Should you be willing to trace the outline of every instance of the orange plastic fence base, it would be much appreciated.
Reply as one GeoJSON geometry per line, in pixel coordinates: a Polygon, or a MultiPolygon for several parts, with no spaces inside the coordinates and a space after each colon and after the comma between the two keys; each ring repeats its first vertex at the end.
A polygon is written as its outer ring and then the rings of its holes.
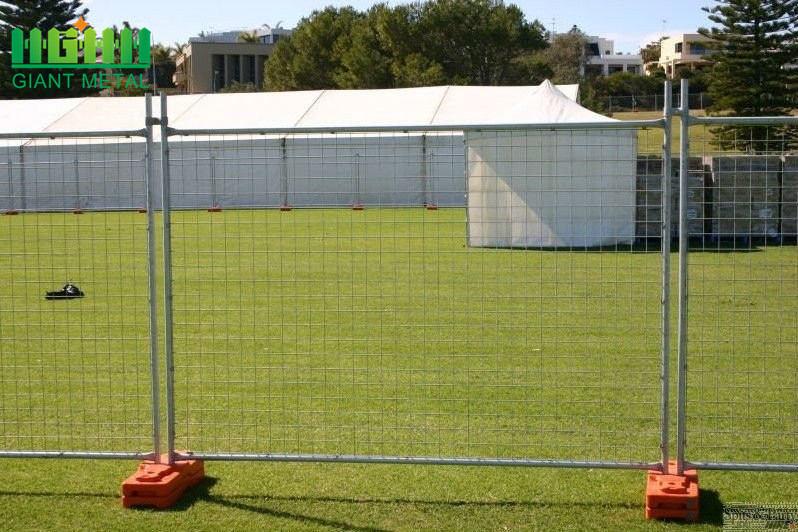
{"type": "Polygon", "coordinates": [[[14,215],[18,215],[19,213],[19,211],[12,209],[5,211],[4,214],[9,216],[14,215]]]}
{"type": "Polygon", "coordinates": [[[221,206],[215,205],[207,209],[207,212],[221,212],[222,210],[221,206]]]}
{"type": "Polygon", "coordinates": [[[364,210],[364,206],[363,205],[359,203],[356,203],[352,205],[352,210],[359,211],[364,210]]]}
{"type": "Polygon", "coordinates": [[[425,206],[426,210],[436,210],[438,209],[437,205],[433,204],[428,204],[425,206]]]}
{"type": "Polygon", "coordinates": [[[285,212],[291,211],[292,209],[292,207],[288,204],[282,204],[280,207],[280,211],[285,212]]]}
{"type": "Polygon", "coordinates": [[[75,209],[71,212],[76,215],[80,215],[84,213],[85,212],[81,209],[75,209]]]}
{"type": "Polygon", "coordinates": [[[141,207],[138,209],[138,213],[147,213],[147,208],[145,207],[141,207]]]}
{"type": "Polygon", "coordinates": [[[164,510],[175,504],[187,489],[200,483],[204,478],[204,463],[199,460],[176,461],[173,465],[166,465],[167,458],[165,454],[162,459],[163,464],[156,464],[152,461],[142,462],[135,473],[126,479],[122,484],[122,501],[123,507],[128,508],[138,506],[149,506],[164,510]]]}
{"type": "Polygon", "coordinates": [[[667,473],[652,470],[648,470],[646,494],[646,519],[676,519],[694,522],[698,520],[699,514],[699,498],[698,475],[696,469],[684,470],[684,476],[676,475],[676,461],[670,461],[667,473]]]}

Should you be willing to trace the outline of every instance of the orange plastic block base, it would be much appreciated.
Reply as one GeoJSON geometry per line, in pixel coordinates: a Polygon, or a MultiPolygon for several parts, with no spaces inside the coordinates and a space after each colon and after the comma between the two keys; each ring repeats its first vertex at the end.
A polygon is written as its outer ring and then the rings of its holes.
{"type": "Polygon", "coordinates": [[[10,215],[8,216],[14,215],[18,215],[19,213],[17,210],[12,209],[5,211],[4,215],[10,215]]]}
{"type": "Polygon", "coordinates": [[[177,461],[171,465],[166,464],[167,457],[164,455],[162,464],[157,464],[152,461],[142,462],[135,473],[126,479],[122,484],[122,503],[125,508],[137,506],[149,506],[161,509],[167,508],[175,504],[187,489],[200,483],[204,478],[204,463],[199,460],[193,460],[177,461]]]}
{"type": "Polygon", "coordinates": [[[290,205],[286,204],[282,204],[280,207],[280,211],[285,212],[291,211],[292,209],[292,207],[290,205]]]}
{"type": "Polygon", "coordinates": [[[356,203],[352,205],[352,210],[359,211],[364,210],[364,206],[363,205],[359,203],[356,203]]]}
{"type": "Polygon", "coordinates": [[[433,204],[428,204],[425,206],[426,210],[436,210],[438,209],[437,205],[433,204]]]}
{"type": "Polygon", "coordinates": [[[215,205],[207,209],[207,212],[221,212],[222,210],[221,206],[215,205]]]}
{"type": "Polygon", "coordinates": [[[670,461],[667,473],[652,470],[648,470],[646,494],[646,519],[676,519],[688,521],[697,521],[699,516],[699,491],[697,469],[684,470],[684,476],[676,475],[676,461],[670,461]]]}

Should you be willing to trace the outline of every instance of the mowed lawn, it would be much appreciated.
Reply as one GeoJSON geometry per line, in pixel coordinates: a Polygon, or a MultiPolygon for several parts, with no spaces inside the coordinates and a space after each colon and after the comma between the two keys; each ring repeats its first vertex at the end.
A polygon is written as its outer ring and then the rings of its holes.
{"type": "MultiPolygon", "coordinates": [[[[661,253],[646,245],[597,250],[511,250],[468,247],[465,210],[371,209],[362,210],[174,212],[172,247],[177,446],[202,453],[238,453],[645,462],[659,459],[661,253]]],[[[641,471],[578,470],[496,467],[207,462],[209,480],[175,510],[164,512],[122,510],[117,484],[135,468],[132,461],[1,460],[0,518],[12,528],[126,528],[428,529],[663,528],[669,524],[643,522],[644,475],[641,471]]],[[[1,221],[0,279],[8,295],[0,311],[1,449],[142,452],[151,449],[146,215],[136,213],[7,215],[1,221]],[[70,280],[88,294],[82,301],[46,301],[43,296],[70,280]]],[[[717,247],[694,254],[691,342],[696,348],[688,391],[696,460],[796,462],[798,259],[795,246],[762,243],[739,250],[717,247]]],[[[719,525],[721,501],[789,502],[798,485],[798,475],[704,472],[702,480],[705,526],[719,525]]],[[[163,327],[162,296],[158,296],[159,330],[163,327]]]]}

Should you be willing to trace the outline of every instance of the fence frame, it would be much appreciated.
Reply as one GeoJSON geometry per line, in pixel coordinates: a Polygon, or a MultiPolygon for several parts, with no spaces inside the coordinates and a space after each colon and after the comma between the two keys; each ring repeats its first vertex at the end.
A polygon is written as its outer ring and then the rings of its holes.
{"type": "MultiPolygon", "coordinates": [[[[156,281],[156,259],[155,255],[157,236],[154,221],[154,167],[152,157],[153,142],[152,125],[157,121],[152,117],[151,94],[145,96],[145,128],[133,130],[78,131],[54,132],[32,132],[0,133],[0,140],[37,139],[63,139],[129,137],[141,137],[145,139],[146,149],[145,153],[144,176],[146,192],[147,226],[148,284],[149,308],[149,348],[152,425],[152,451],[113,452],[91,451],[25,451],[0,449],[0,458],[63,458],[86,459],[117,459],[150,460],[160,464],[160,422],[159,387],[158,320],[156,312],[156,303],[158,295],[156,281]]],[[[21,171],[23,186],[25,173],[23,160],[21,171]]],[[[24,211],[25,198],[24,189],[21,202],[24,211]]],[[[73,170],[77,173],[77,160],[73,170]]]]}
{"type": "Polygon", "coordinates": [[[679,211],[680,223],[679,246],[679,293],[677,393],[677,443],[676,474],[681,476],[688,469],[730,470],[745,471],[798,472],[798,464],[776,463],[722,462],[687,460],[686,455],[688,429],[686,410],[688,404],[687,387],[689,350],[687,336],[689,320],[688,303],[688,289],[689,237],[687,229],[688,223],[688,193],[689,126],[698,125],[733,126],[798,126],[798,116],[754,117],[698,117],[690,115],[689,100],[689,79],[681,79],[681,101],[686,103],[676,110],[681,120],[680,129],[680,198],[679,211]]]}
{"type": "MultiPolygon", "coordinates": [[[[622,469],[657,471],[667,471],[668,456],[670,323],[669,313],[670,295],[670,246],[663,245],[660,308],[662,333],[659,374],[661,399],[660,460],[655,462],[631,461],[627,462],[536,459],[509,459],[418,457],[329,454],[181,452],[175,449],[174,382],[174,366],[173,309],[171,260],[164,260],[163,278],[166,286],[164,315],[169,317],[165,337],[165,358],[167,369],[166,390],[168,407],[167,422],[167,455],[170,464],[178,460],[373,463],[448,465],[470,465],[622,469]]],[[[168,217],[170,171],[168,153],[169,136],[186,136],[263,135],[360,133],[420,133],[424,139],[429,132],[452,132],[517,131],[526,130],[549,131],[612,129],[622,130],[663,129],[663,175],[670,170],[670,145],[671,118],[668,105],[662,118],[630,121],[603,122],[526,124],[489,124],[477,126],[461,124],[415,126],[411,125],[335,127],[273,127],[251,128],[178,128],[168,127],[167,97],[161,93],[161,172],[163,184],[164,218],[163,229],[164,255],[167,256],[167,246],[171,249],[171,226],[168,217]]],[[[666,206],[670,204],[671,193],[669,183],[663,190],[663,210],[662,233],[663,242],[670,241],[669,225],[670,219],[666,206]]],[[[354,188],[354,201],[357,206],[358,189],[354,188]]],[[[665,86],[665,95],[670,93],[670,81],[665,86]]]]}

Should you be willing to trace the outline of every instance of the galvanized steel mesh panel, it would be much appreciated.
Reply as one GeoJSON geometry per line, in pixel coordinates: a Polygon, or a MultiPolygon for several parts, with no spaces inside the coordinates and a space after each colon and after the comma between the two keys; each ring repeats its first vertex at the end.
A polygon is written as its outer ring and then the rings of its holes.
{"type": "Polygon", "coordinates": [[[3,141],[5,156],[9,161],[0,197],[0,246],[0,284],[3,288],[3,303],[0,307],[0,452],[137,452],[151,448],[152,430],[147,235],[147,216],[129,208],[144,204],[146,193],[143,158],[131,154],[144,153],[141,139],[114,137],[74,139],[60,137],[43,140],[3,141]],[[59,292],[69,281],[85,293],[84,298],[45,300],[46,292],[59,292]]]}
{"type": "Polygon", "coordinates": [[[795,238],[795,202],[792,156],[786,156],[780,127],[739,128],[737,142],[719,145],[714,127],[691,127],[691,154],[703,158],[711,178],[707,182],[706,231],[690,239],[687,392],[687,460],[698,462],[751,464],[798,464],[798,382],[795,377],[798,372],[798,250],[795,238]],[[743,153],[747,146],[756,148],[756,153],[743,153]]]}
{"type": "MultiPolygon", "coordinates": [[[[463,207],[424,209],[423,166],[407,148],[425,133],[365,135],[353,132],[319,137],[295,135],[294,145],[320,144],[319,152],[295,152],[288,159],[288,190],[304,180],[308,191],[330,200],[327,207],[281,210],[221,205],[222,211],[188,210],[171,214],[176,422],[176,447],[205,455],[340,457],[498,458],[633,463],[658,460],[660,439],[661,257],[658,244],[634,244],[636,151],[611,144],[597,149],[599,168],[622,165],[629,171],[616,185],[624,194],[602,196],[626,199],[603,205],[626,212],[632,233],[602,247],[510,248],[469,246],[468,231],[474,213],[463,207]],[[328,178],[351,184],[353,175],[360,178],[363,210],[351,210],[348,199],[313,184],[328,178]],[[337,155],[356,146],[380,164],[357,165],[337,155]],[[388,200],[399,189],[413,194],[413,206],[399,206],[388,200]]],[[[428,173],[427,191],[466,191],[466,149],[452,142],[428,173]]],[[[517,185],[529,185],[560,174],[523,173],[537,164],[522,147],[503,150],[508,134],[480,140],[493,146],[499,164],[513,164],[517,185]]],[[[560,132],[558,158],[588,152],[583,130],[560,132]]],[[[561,179],[556,191],[595,205],[587,169],[581,182],[561,179]]],[[[221,134],[215,139],[228,146],[267,147],[272,140],[221,134]]],[[[184,156],[170,162],[171,174],[186,176],[193,163],[184,156]]],[[[232,186],[250,187],[247,174],[238,183],[234,165],[224,170],[232,186]]],[[[549,168],[560,164],[551,152],[537,150],[549,168]]],[[[185,198],[173,188],[170,200],[180,206],[185,198]]],[[[201,138],[180,137],[184,149],[201,138]]],[[[539,132],[531,132],[528,148],[540,141],[539,132]]],[[[520,132],[509,134],[516,145],[520,132]]]]}

